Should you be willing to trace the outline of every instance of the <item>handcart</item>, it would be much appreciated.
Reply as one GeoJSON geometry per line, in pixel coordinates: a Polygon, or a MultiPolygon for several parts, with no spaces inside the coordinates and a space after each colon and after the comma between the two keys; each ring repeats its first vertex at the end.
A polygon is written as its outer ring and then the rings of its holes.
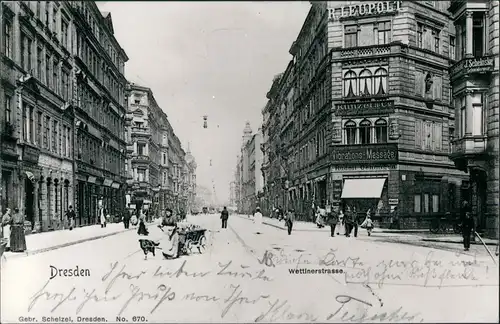
{"type": "Polygon", "coordinates": [[[179,232],[179,251],[183,254],[189,255],[193,253],[194,249],[197,249],[199,253],[203,253],[206,248],[206,242],[207,240],[205,235],[206,229],[198,229],[196,230],[191,230],[184,232],[179,232]]]}

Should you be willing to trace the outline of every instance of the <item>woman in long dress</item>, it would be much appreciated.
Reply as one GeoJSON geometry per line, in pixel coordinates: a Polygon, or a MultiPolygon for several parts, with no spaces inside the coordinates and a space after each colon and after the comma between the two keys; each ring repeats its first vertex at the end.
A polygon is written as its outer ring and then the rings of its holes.
{"type": "Polygon", "coordinates": [[[15,208],[14,213],[12,217],[12,225],[10,239],[10,246],[12,252],[24,252],[26,249],[26,242],[24,230],[24,216],[20,213],[18,208],[15,208]]]}
{"type": "Polygon", "coordinates": [[[256,228],[256,232],[257,234],[261,234],[262,221],[263,217],[262,213],[260,212],[260,208],[258,207],[257,206],[256,211],[254,214],[254,223],[256,228]]]}
{"type": "Polygon", "coordinates": [[[165,214],[162,220],[162,222],[158,227],[167,233],[168,240],[162,240],[166,244],[162,244],[163,252],[162,251],[163,256],[167,259],[173,259],[179,257],[179,240],[180,240],[178,232],[177,219],[173,213],[171,209],[166,209],[165,214]]]}
{"type": "Polygon", "coordinates": [[[148,236],[149,235],[149,231],[147,229],[145,224],[146,218],[146,217],[142,212],[139,218],[139,222],[138,233],[140,235],[148,236]]]}
{"type": "Polygon", "coordinates": [[[10,244],[11,226],[12,222],[11,211],[8,207],[5,213],[2,218],[2,235],[5,242],[6,242],[5,251],[10,251],[10,244]]]}

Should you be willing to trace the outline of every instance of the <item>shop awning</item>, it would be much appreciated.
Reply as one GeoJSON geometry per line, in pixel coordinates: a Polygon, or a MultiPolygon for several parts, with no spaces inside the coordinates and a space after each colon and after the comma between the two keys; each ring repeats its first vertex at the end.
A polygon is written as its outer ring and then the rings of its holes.
{"type": "Polygon", "coordinates": [[[381,196],[384,185],[386,178],[365,178],[363,179],[346,179],[344,184],[342,193],[341,198],[344,199],[371,198],[380,198],[381,196]]]}

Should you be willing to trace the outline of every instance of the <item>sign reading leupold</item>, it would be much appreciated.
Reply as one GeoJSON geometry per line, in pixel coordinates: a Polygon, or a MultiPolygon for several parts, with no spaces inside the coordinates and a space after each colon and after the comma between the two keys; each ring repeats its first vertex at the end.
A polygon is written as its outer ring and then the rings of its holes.
{"type": "Polygon", "coordinates": [[[331,9],[331,17],[334,19],[338,19],[350,17],[366,16],[373,15],[378,15],[388,13],[394,13],[402,11],[402,1],[382,1],[378,2],[361,2],[358,4],[354,4],[331,9]]]}

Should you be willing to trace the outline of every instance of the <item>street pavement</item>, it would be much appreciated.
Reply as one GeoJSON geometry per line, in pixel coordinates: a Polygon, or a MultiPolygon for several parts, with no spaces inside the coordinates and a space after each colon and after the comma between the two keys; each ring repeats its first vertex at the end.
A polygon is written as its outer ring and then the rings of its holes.
{"type": "MultiPolygon", "coordinates": [[[[385,236],[369,236],[361,229],[358,238],[340,236],[330,237],[327,232],[297,231],[290,235],[275,226],[261,226],[259,235],[254,222],[244,217],[230,216],[228,229],[221,229],[219,215],[189,216],[189,221],[207,228],[208,247],[204,254],[197,253],[174,260],[164,260],[160,253],[145,260],[139,245],[136,231],[128,231],[107,237],[36,254],[7,259],[3,262],[1,276],[1,322],[37,321],[42,322],[116,322],[125,320],[131,322],[347,322],[498,322],[498,267],[484,250],[447,251],[437,247],[389,242],[385,236]],[[87,276],[57,276],[50,280],[51,266],[58,269],[88,269],[87,276]],[[295,274],[305,269],[323,273],[295,274]]],[[[150,237],[161,241],[166,235],[153,225],[150,229],[150,237]]]]}

